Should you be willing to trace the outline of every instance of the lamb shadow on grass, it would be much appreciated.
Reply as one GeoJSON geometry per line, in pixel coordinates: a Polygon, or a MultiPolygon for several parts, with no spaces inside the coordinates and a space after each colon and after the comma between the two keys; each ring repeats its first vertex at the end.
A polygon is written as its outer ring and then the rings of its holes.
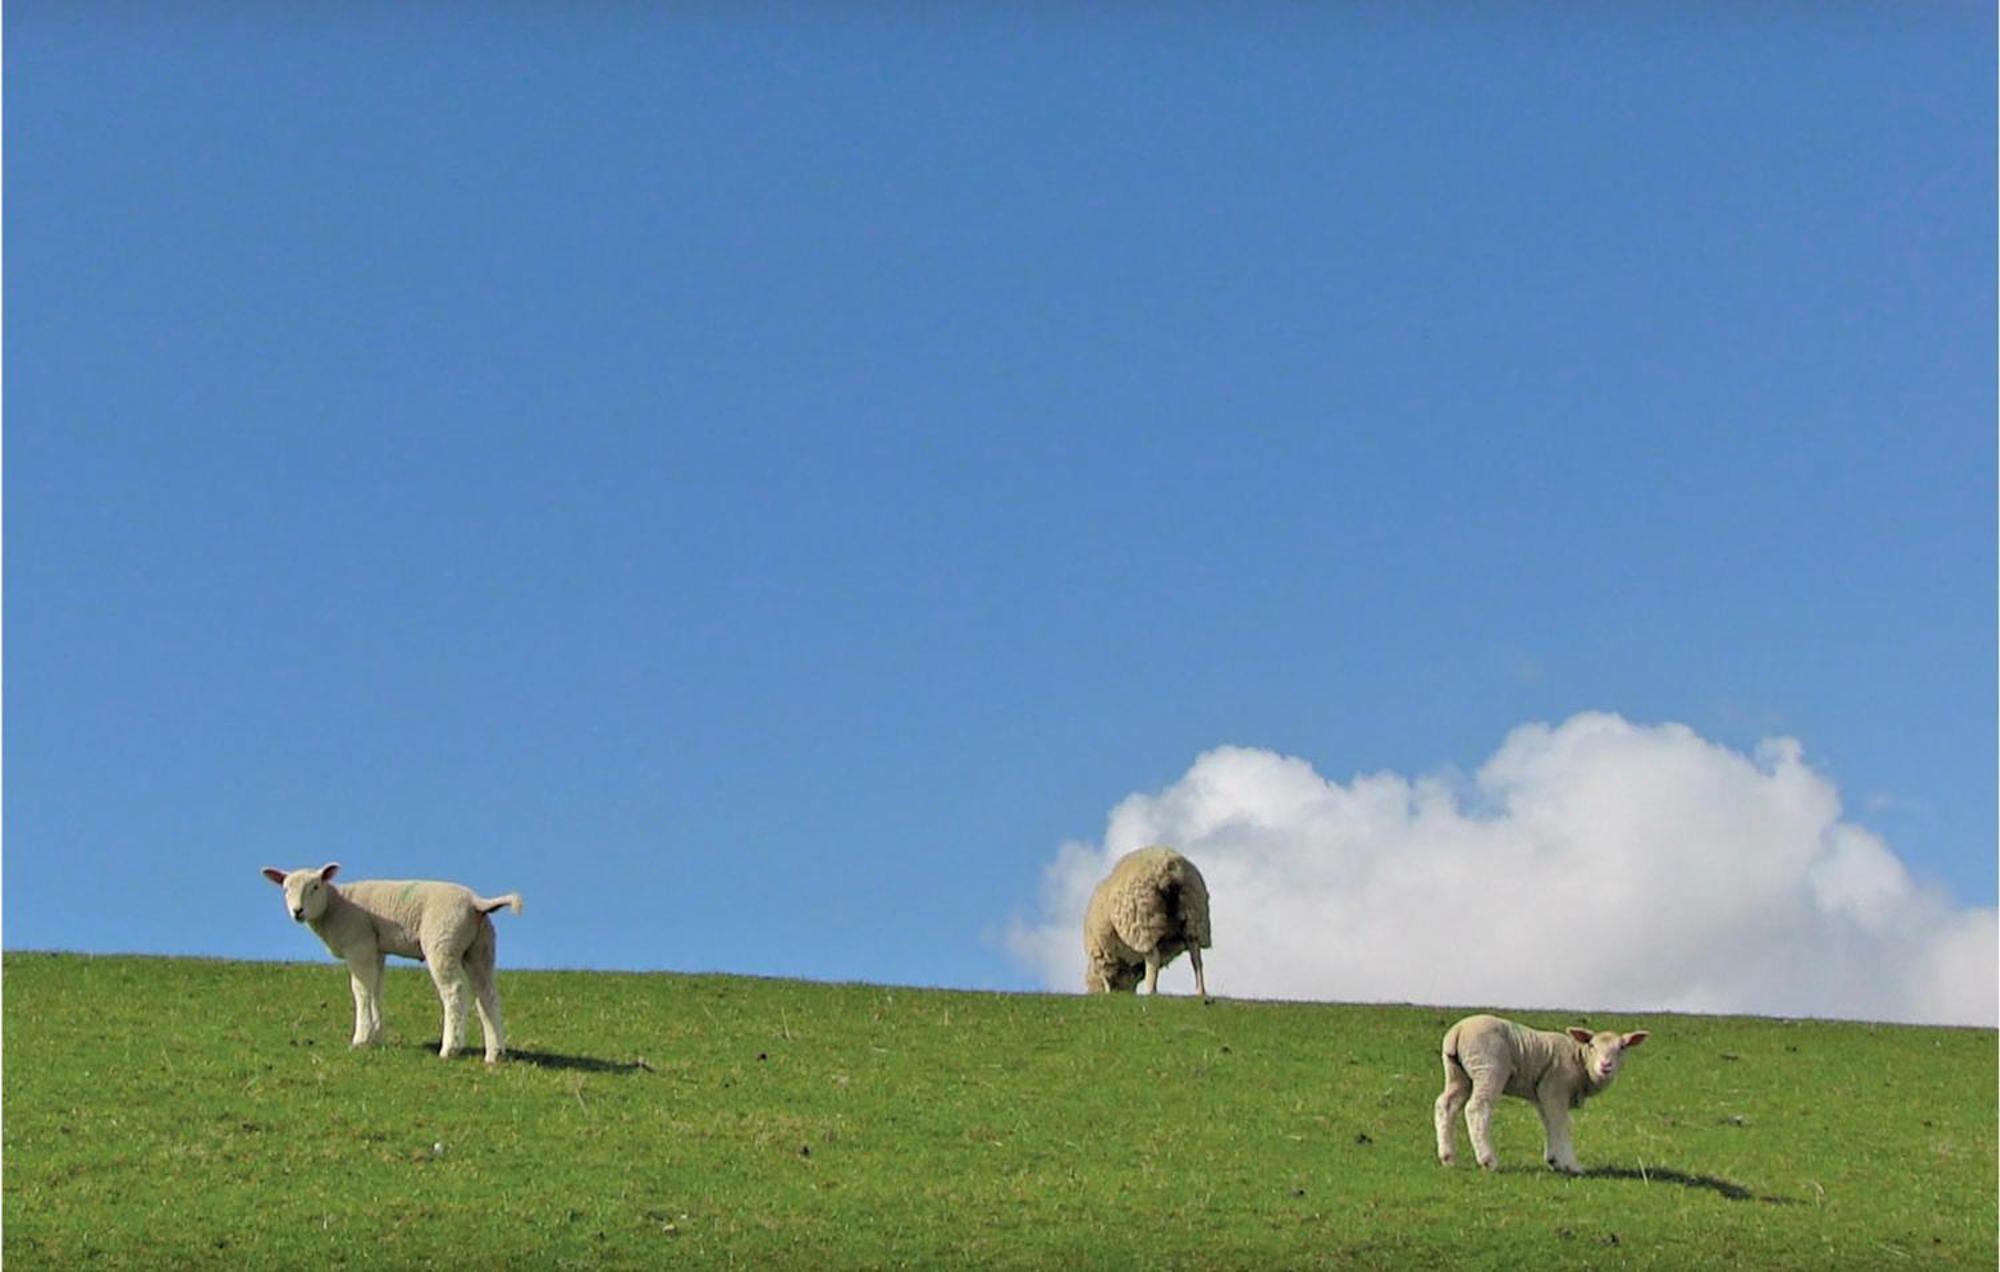
{"type": "Polygon", "coordinates": [[[1641,1169],[1618,1167],[1603,1167],[1585,1170],[1584,1178],[1631,1180],[1649,1184],[1663,1183],[1713,1192],[1731,1201],[1753,1201],[1775,1205],[1806,1205],[1805,1199],[1755,1193],[1752,1189],[1719,1177],[1693,1174],[1672,1168],[1652,1167],[1641,1169]]]}
{"type": "Polygon", "coordinates": [[[527,1064],[542,1068],[600,1073],[619,1073],[656,1072],[653,1066],[643,1059],[620,1061],[543,1052],[509,1050],[506,1055],[507,1062],[527,1064]]]}
{"type": "MultiPolygon", "coordinates": [[[[522,1064],[545,1069],[594,1073],[650,1073],[658,1071],[643,1058],[625,1061],[525,1050],[509,1049],[505,1054],[505,1064],[522,1064]]],[[[453,1060],[479,1062],[483,1061],[483,1052],[476,1044],[461,1051],[453,1060]]],[[[439,1039],[416,1047],[435,1055],[441,1044],[439,1039]]]]}

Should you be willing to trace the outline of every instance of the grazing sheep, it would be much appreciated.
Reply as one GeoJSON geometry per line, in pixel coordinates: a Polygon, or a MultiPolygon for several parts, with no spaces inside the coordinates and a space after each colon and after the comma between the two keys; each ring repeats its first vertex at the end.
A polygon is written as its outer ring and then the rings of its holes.
{"type": "Polygon", "coordinates": [[[1545,1128],[1545,1162],[1556,1171],[1582,1173],[1569,1139],[1569,1110],[1609,1087],[1617,1075],[1624,1051],[1642,1045],[1650,1033],[1595,1032],[1573,1027],[1562,1033],[1532,1029],[1493,1015],[1472,1015],[1449,1028],[1441,1045],[1446,1084],[1434,1107],[1438,1157],[1446,1166],[1455,1163],[1454,1120],[1462,1106],[1478,1165],[1498,1169],[1489,1126],[1493,1105],[1501,1094],[1534,1100],[1545,1128]]]}
{"type": "Polygon", "coordinates": [[[519,914],[523,904],[517,893],[482,898],[461,885],[446,882],[369,880],[343,885],[330,883],[339,865],[335,862],[316,869],[284,871],[266,866],[261,874],[283,888],[286,910],[295,921],[306,923],[349,968],[356,1013],[354,1047],[379,1042],[383,1029],[381,989],[385,955],[393,954],[426,962],[444,1006],[444,1026],[440,1057],[453,1056],[464,1041],[468,988],[474,993],[484,1036],[486,1063],[497,1063],[506,1048],[495,975],[496,935],[489,913],[507,905],[519,914]]]}
{"type": "Polygon", "coordinates": [[[1087,965],[1084,989],[1089,993],[1133,991],[1143,973],[1147,994],[1156,993],[1159,970],[1184,950],[1189,953],[1200,997],[1208,1001],[1200,950],[1212,946],[1207,888],[1201,874],[1192,863],[1171,848],[1156,846],[1135,851],[1122,857],[1091,895],[1084,923],[1084,943],[1087,965]]]}

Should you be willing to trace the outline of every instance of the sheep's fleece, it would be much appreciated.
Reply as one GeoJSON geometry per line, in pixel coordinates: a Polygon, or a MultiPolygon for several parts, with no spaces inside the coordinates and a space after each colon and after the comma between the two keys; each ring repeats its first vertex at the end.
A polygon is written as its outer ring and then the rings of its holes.
{"type": "Polygon", "coordinates": [[[1434,1107],[1438,1159],[1448,1166],[1456,1160],[1454,1122],[1462,1107],[1478,1165],[1492,1170],[1499,1166],[1489,1130],[1493,1106],[1502,1094],[1535,1102],[1545,1129],[1545,1163],[1555,1170],[1573,1174],[1581,1172],[1570,1141],[1569,1111],[1612,1085],[1625,1052],[1646,1042],[1648,1031],[1623,1034],[1572,1027],[1565,1032],[1539,1031],[1493,1015],[1469,1015],[1446,1031],[1441,1049],[1446,1084],[1434,1107]]]}
{"type": "Polygon", "coordinates": [[[484,1033],[486,1062],[495,1064],[505,1052],[505,1038],[495,972],[497,938],[489,913],[505,906],[519,913],[523,905],[517,893],[485,898],[458,884],[432,881],[374,880],[336,886],[331,881],[340,864],[331,863],[318,868],[287,871],[266,867],[261,874],[283,889],[287,912],[294,920],[310,926],[332,953],[348,964],[356,1012],[353,1046],[373,1044],[383,1036],[381,985],[386,954],[418,959],[426,963],[443,1003],[444,1025],[440,1056],[453,1056],[465,1038],[467,997],[473,997],[484,1033]]]}
{"type": "Polygon", "coordinates": [[[1203,878],[1192,862],[1171,848],[1153,845],[1124,855],[1092,893],[1086,913],[1083,936],[1086,959],[1085,990],[1090,993],[1133,991],[1143,975],[1147,993],[1156,993],[1159,971],[1185,949],[1189,954],[1201,998],[1208,999],[1200,950],[1212,946],[1208,894],[1203,878]]]}

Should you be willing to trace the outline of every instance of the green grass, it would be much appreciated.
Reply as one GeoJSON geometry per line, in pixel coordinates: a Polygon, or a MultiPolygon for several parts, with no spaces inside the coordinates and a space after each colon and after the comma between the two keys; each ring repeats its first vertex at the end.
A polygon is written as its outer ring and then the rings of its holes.
{"type": "MultiPolygon", "coordinates": [[[[1654,1031],[1612,1091],[1576,1114],[1576,1146],[1591,1175],[1570,1180],[1541,1168],[1539,1124],[1528,1104],[1506,1100],[1495,1117],[1502,1172],[1436,1164],[1429,1117],[1440,1082],[1435,1045],[1459,1010],[982,994],[704,976],[502,971],[515,1058],[499,1068],[435,1058],[438,1004],[420,968],[390,972],[387,1048],[350,1051],[351,999],[340,967],[15,953],[4,957],[4,1255],[9,1267],[479,1263],[520,1268],[695,1264],[1154,1267],[1641,1265],[1775,1267],[1993,1266],[1996,1246],[1995,1032],[1667,1015],[1608,1023],[1654,1031]]],[[[1523,1014],[1548,1027],[1571,1022],[1560,1012],[1523,1014]]]]}

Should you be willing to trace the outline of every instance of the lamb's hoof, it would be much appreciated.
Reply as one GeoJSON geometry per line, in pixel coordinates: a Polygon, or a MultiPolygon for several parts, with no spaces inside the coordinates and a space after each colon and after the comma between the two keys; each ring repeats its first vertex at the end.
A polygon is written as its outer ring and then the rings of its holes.
{"type": "Polygon", "coordinates": [[[1581,1165],[1573,1162],[1563,1162],[1550,1158],[1544,1158],[1549,1168],[1559,1173],[1573,1176],[1582,1175],[1581,1165]]]}
{"type": "Polygon", "coordinates": [[[1442,1153],[1437,1156],[1440,1164],[1447,1167],[1455,1166],[1456,1162],[1456,1158],[1455,1153],[1442,1153]]]}
{"type": "Polygon", "coordinates": [[[1499,1167],[1497,1156],[1487,1156],[1478,1159],[1478,1164],[1482,1169],[1490,1171],[1497,1171],[1499,1167]]]}

